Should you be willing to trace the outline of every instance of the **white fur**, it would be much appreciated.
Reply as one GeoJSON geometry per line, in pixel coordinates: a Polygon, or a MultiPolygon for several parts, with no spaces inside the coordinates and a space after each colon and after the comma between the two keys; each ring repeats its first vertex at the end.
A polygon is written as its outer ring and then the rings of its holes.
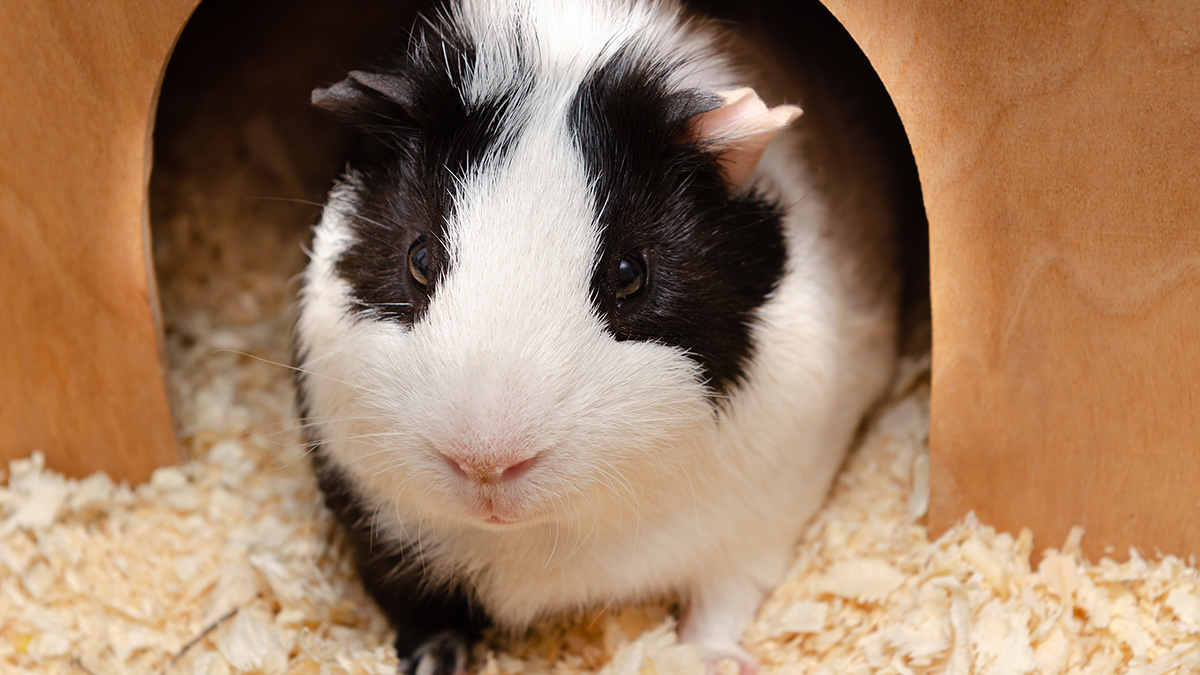
{"type": "Polygon", "coordinates": [[[780,287],[759,313],[756,354],[746,380],[715,415],[695,363],[676,347],[613,339],[591,305],[589,286],[600,234],[589,183],[567,130],[566,105],[583,78],[625,42],[693,53],[696,67],[681,75],[679,86],[728,89],[740,84],[724,57],[710,53],[712,40],[679,27],[673,7],[611,1],[467,0],[461,15],[483,44],[467,92],[478,98],[507,74],[514,48],[539,55],[535,92],[522,115],[536,115],[539,125],[513,125],[516,142],[502,160],[492,156],[461,180],[455,214],[446,231],[453,271],[440,282],[426,313],[410,330],[394,323],[350,320],[349,289],[332,265],[353,240],[341,195],[353,193],[360,178],[348,175],[325,209],[306,276],[298,332],[307,354],[309,400],[332,458],[368,497],[380,535],[416,541],[428,570],[438,578],[471,578],[485,607],[500,623],[517,628],[544,614],[676,592],[692,603],[685,636],[717,651],[731,651],[764,594],[783,575],[793,543],[824,496],[856,426],[889,377],[892,354],[889,314],[884,308],[855,309],[839,280],[835,250],[825,241],[828,213],[809,179],[792,133],[781,133],[760,166],[758,177],[792,207],[785,220],[790,262],[780,287]],[[516,481],[483,487],[456,476],[441,453],[449,449],[485,457],[538,458],[536,466],[516,481]],[[522,45],[487,40],[495,26],[523,25],[522,45]],[[516,523],[487,524],[487,514],[516,523]]]}

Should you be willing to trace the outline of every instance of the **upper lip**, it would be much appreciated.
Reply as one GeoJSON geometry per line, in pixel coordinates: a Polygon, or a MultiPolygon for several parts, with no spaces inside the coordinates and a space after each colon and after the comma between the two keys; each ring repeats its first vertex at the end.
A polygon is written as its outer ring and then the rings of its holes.
{"type": "Polygon", "coordinates": [[[496,524],[511,524],[520,519],[511,517],[506,514],[502,515],[498,514],[494,500],[491,498],[486,498],[481,509],[478,510],[478,515],[484,522],[496,524]]]}

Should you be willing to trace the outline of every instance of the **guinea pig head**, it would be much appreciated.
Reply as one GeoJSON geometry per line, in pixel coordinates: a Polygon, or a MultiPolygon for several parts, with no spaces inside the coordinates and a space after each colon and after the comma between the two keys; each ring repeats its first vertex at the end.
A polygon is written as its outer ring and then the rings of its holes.
{"type": "Polygon", "coordinates": [[[316,446],[378,502],[417,518],[485,528],[518,527],[585,513],[613,513],[636,492],[641,509],[680,498],[689,466],[701,460],[724,399],[733,395],[753,355],[755,314],[784,272],[786,249],[776,206],[743,184],[773,133],[799,113],[766,108],[752,92],[672,91],[659,69],[617,59],[569,85],[532,76],[490,89],[475,85],[440,54],[432,66],[413,59],[394,74],[353,73],[346,81],[314,93],[314,102],[378,135],[388,148],[386,160],[350,172],[331,195],[315,237],[312,262],[306,274],[298,332],[305,403],[315,414],[316,446]]]}

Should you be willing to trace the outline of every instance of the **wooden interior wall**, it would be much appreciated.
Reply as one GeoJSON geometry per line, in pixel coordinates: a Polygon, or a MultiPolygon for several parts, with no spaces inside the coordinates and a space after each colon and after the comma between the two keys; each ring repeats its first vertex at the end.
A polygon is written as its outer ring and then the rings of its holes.
{"type": "Polygon", "coordinates": [[[153,276],[147,246],[147,189],[157,91],[171,48],[198,0],[129,0],[83,3],[60,0],[4,0],[0,10],[0,218],[0,461],[28,455],[31,449],[43,449],[52,467],[78,477],[103,468],[116,478],[145,480],[154,467],[178,461],[157,335],[153,276]]]}
{"type": "Polygon", "coordinates": [[[931,444],[932,536],[973,508],[983,521],[1012,532],[1031,525],[1039,546],[1059,546],[1073,524],[1085,526],[1084,550],[1094,558],[1110,546],[1122,558],[1132,544],[1149,553],[1200,554],[1200,240],[1200,6],[1192,0],[1078,0],[1050,3],[998,0],[947,3],[925,0],[825,1],[874,63],[905,124],[921,178],[930,227],[934,352],[931,444]]]}

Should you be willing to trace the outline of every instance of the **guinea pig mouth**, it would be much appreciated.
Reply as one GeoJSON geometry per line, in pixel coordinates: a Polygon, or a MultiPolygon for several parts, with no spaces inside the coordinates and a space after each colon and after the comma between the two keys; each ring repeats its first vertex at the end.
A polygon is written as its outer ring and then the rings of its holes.
{"type": "Polygon", "coordinates": [[[511,504],[497,504],[496,500],[486,496],[478,503],[467,510],[472,519],[487,525],[510,526],[520,524],[527,519],[519,513],[520,509],[514,509],[511,504]]]}

